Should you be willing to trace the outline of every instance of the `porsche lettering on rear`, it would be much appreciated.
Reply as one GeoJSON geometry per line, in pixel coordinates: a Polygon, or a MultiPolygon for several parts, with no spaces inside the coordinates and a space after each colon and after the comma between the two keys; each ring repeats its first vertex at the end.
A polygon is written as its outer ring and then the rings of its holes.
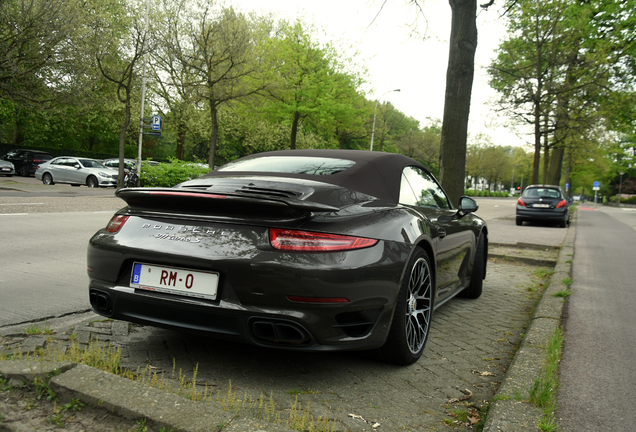
{"type": "Polygon", "coordinates": [[[189,232],[193,233],[214,234],[217,230],[210,229],[203,227],[195,227],[181,226],[167,225],[143,223],[142,229],[149,229],[171,231],[175,231],[179,233],[185,233],[189,232]]]}

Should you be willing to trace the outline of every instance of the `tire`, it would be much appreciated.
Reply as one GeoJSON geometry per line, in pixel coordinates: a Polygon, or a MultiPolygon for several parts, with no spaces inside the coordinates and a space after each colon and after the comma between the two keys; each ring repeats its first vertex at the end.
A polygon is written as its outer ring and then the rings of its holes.
{"type": "Polygon", "coordinates": [[[481,296],[483,289],[483,282],[485,274],[486,264],[486,258],[485,247],[483,238],[484,234],[481,234],[477,242],[475,257],[469,285],[464,290],[460,292],[459,296],[465,298],[472,299],[476,299],[481,296]]]}
{"type": "Polygon", "coordinates": [[[55,184],[53,180],[52,175],[49,173],[44,173],[42,177],[42,181],[44,185],[53,185],[55,184]]]}
{"type": "Polygon", "coordinates": [[[523,225],[523,221],[521,219],[517,218],[516,221],[515,220],[517,226],[521,226],[523,225]]]}
{"type": "Polygon", "coordinates": [[[23,165],[20,168],[20,175],[24,177],[29,177],[29,170],[27,166],[23,165]]]}
{"type": "Polygon", "coordinates": [[[380,350],[385,361],[401,365],[408,365],[417,361],[421,356],[428,337],[432,315],[433,301],[433,277],[429,258],[426,252],[418,247],[413,254],[409,262],[400,290],[387,340],[380,350]]]}
{"type": "Polygon", "coordinates": [[[93,176],[89,176],[86,181],[86,185],[90,188],[94,188],[98,187],[98,183],[97,179],[93,176]]]}

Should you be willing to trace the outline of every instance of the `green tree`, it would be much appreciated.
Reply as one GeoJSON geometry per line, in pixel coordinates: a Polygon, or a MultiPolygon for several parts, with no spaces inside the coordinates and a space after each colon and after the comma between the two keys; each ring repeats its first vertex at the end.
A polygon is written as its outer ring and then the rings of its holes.
{"type": "Polygon", "coordinates": [[[606,0],[537,2],[528,0],[509,1],[509,38],[501,44],[497,58],[490,67],[491,86],[500,92],[500,105],[512,115],[534,125],[534,152],[533,183],[539,182],[541,148],[543,148],[543,163],[544,183],[560,184],[565,161],[565,182],[569,183],[574,153],[585,147],[596,130],[616,127],[616,120],[611,127],[607,119],[619,119],[613,114],[620,105],[616,104],[615,92],[625,92],[625,86],[633,85],[633,76],[626,72],[633,70],[634,57],[633,40],[635,18],[633,1],[606,0]]]}
{"type": "Polygon", "coordinates": [[[167,47],[179,64],[178,71],[188,77],[181,84],[194,89],[196,99],[204,103],[209,111],[211,130],[210,129],[208,164],[214,167],[219,134],[219,108],[233,101],[246,97],[263,89],[265,80],[259,75],[262,70],[259,63],[263,54],[257,50],[251,24],[247,18],[231,8],[217,8],[211,0],[202,0],[194,2],[182,2],[169,24],[170,28],[167,32],[170,38],[167,47]]]}
{"type": "Polygon", "coordinates": [[[313,27],[308,28],[299,21],[291,23],[282,20],[268,47],[267,67],[274,73],[272,81],[266,92],[270,101],[263,104],[263,110],[271,121],[290,125],[289,147],[293,149],[297,147],[298,133],[303,126],[306,131],[317,132],[325,136],[328,142],[332,141],[341,147],[345,147],[345,142],[363,134],[364,118],[369,111],[362,100],[363,96],[359,89],[362,82],[361,76],[347,71],[332,45],[320,45],[315,39],[313,27]]]}

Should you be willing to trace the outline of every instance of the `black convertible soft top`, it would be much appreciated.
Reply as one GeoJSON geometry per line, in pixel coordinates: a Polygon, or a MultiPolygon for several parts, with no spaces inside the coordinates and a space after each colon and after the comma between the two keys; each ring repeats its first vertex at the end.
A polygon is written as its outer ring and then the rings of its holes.
{"type": "Polygon", "coordinates": [[[350,160],[355,163],[350,167],[333,175],[319,175],[273,172],[238,171],[234,170],[230,171],[214,170],[202,177],[203,178],[249,175],[260,175],[313,180],[335,185],[367,194],[394,204],[398,203],[400,191],[401,177],[404,168],[408,166],[416,166],[427,172],[429,172],[422,164],[406,156],[392,153],[352,150],[299,149],[267,152],[247,156],[238,160],[243,160],[273,156],[286,157],[318,157],[350,160]]]}

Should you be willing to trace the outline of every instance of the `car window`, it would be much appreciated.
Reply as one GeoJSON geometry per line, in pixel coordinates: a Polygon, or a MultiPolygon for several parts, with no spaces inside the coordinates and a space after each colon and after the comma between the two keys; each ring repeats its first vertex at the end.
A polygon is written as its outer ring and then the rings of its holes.
{"type": "Polygon", "coordinates": [[[95,160],[87,159],[81,159],[79,160],[81,164],[82,165],[87,168],[104,168],[106,167],[99,162],[95,160]]]}
{"type": "Polygon", "coordinates": [[[400,203],[410,205],[436,208],[449,209],[450,205],[446,195],[434,178],[424,171],[417,167],[406,167],[403,172],[400,190],[400,203]]]}
{"type": "Polygon", "coordinates": [[[558,189],[550,188],[529,188],[524,191],[522,196],[528,198],[561,198],[561,193],[558,189]]]}
{"type": "Polygon", "coordinates": [[[68,158],[57,158],[50,162],[52,166],[53,165],[67,166],[68,164],[68,158]]]}

